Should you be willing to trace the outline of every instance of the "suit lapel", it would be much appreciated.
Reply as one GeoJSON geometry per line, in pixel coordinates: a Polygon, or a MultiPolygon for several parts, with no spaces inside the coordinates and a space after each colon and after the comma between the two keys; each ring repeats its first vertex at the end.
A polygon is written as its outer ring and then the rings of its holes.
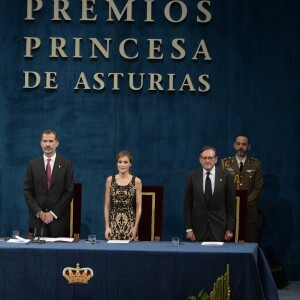
{"type": "Polygon", "coordinates": [[[239,166],[237,162],[237,160],[235,156],[233,159],[233,168],[235,173],[238,174],[240,173],[239,166]]]}
{"type": "Polygon", "coordinates": [[[221,178],[219,170],[216,166],[215,169],[215,182],[214,189],[213,198],[214,200],[214,195],[219,194],[217,193],[220,186],[219,182],[223,179],[221,178]]]}
{"type": "Polygon", "coordinates": [[[241,175],[243,175],[246,171],[248,168],[249,162],[250,164],[250,160],[247,155],[245,162],[241,175]]]}
{"type": "Polygon", "coordinates": [[[201,168],[194,173],[193,179],[194,193],[198,194],[197,195],[196,199],[200,202],[205,201],[203,191],[203,169],[201,168]]]}
{"type": "Polygon", "coordinates": [[[44,157],[42,156],[38,162],[38,166],[37,164],[39,174],[40,174],[41,178],[43,178],[42,183],[43,181],[44,186],[47,187],[47,182],[46,175],[45,166],[44,157]]]}
{"type": "Polygon", "coordinates": [[[201,195],[204,195],[203,190],[203,169],[201,169],[199,173],[199,177],[200,187],[201,195]]]}
{"type": "Polygon", "coordinates": [[[200,191],[201,195],[203,195],[203,169],[201,168],[197,174],[197,178],[196,179],[198,183],[199,181],[200,191]]]}
{"type": "Polygon", "coordinates": [[[60,168],[61,168],[61,160],[59,156],[57,154],[56,157],[53,168],[51,176],[50,187],[50,189],[55,180],[60,168]]]}

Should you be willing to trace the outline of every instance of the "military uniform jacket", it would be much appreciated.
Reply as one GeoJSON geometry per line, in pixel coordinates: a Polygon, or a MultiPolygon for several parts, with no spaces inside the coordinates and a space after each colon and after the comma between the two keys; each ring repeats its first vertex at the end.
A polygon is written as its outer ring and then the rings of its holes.
{"type": "Polygon", "coordinates": [[[230,172],[236,184],[238,183],[237,189],[244,189],[248,191],[248,213],[247,222],[257,222],[258,215],[257,214],[257,204],[262,191],[263,183],[263,177],[262,166],[260,161],[252,157],[247,157],[241,174],[239,168],[236,157],[232,156],[221,160],[221,164],[222,168],[230,172]]]}

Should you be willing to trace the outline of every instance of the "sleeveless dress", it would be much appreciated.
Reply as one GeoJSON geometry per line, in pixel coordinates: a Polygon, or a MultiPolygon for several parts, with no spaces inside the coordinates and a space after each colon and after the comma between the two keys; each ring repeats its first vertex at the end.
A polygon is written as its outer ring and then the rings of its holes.
{"type": "MultiPolygon", "coordinates": [[[[112,233],[112,239],[117,240],[126,240],[130,239],[129,233],[132,227],[134,226],[136,218],[135,210],[136,198],[135,180],[135,176],[132,176],[132,180],[127,185],[123,186],[117,184],[116,179],[114,174],[112,178],[110,190],[110,199],[111,207],[109,217],[109,222],[112,233]]],[[[138,240],[138,236],[137,234],[135,240],[138,240]]]]}

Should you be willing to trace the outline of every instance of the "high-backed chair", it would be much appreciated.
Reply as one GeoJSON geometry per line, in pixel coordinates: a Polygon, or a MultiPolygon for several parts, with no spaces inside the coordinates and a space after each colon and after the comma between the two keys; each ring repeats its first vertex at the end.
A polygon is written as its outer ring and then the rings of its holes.
{"type": "Polygon", "coordinates": [[[248,195],[247,190],[243,190],[239,189],[236,192],[236,223],[235,238],[235,242],[244,242],[245,240],[245,236],[247,217],[247,199],[248,195]]]}
{"type": "MultiPolygon", "coordinates": [[[[237,190],[236,203],[236,223],[235,238],[235,242],[244,242],[245,240],[245,236],[247,217],[247,190],[237,190]]],[[[262,242],[262,238],[267,222],[267,218],[263,210],[259,208],[258,207],[259,224],[258,222],[257,233],[257,242],[260,246],[262,242]]]]}
{"type": "Polygon", "coordinates": [[[82,184],[80,183],[74,183],[74,195],[70,205],[70,237],[77,239],[80,239],[81,223],[81,215],[82,195],[82,184]]]}
{"type": "Polygon", "coordinates": [[[139,240],[144,241],[158,241],[162,240],[163,218],[163,203],[164,199],[163,188],[162,186],[142,186],[142,213],[140,221],[138,230],[139,240]]]}

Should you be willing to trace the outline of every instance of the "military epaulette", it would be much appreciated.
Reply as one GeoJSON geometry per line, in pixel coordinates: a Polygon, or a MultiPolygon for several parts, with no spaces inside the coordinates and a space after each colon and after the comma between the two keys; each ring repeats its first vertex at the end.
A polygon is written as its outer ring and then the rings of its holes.
{"type": "Polygon", "coordinates": [[[228,158],[224,158],[221,160],[231,160],[233,158],[231,157],[226,157],[228,158]]]}
{"type": "Polygon", "coordinates": [[[252,157],[249,159],[256,161],[257,161],[259,160],[253,157],[252,157]]]}

